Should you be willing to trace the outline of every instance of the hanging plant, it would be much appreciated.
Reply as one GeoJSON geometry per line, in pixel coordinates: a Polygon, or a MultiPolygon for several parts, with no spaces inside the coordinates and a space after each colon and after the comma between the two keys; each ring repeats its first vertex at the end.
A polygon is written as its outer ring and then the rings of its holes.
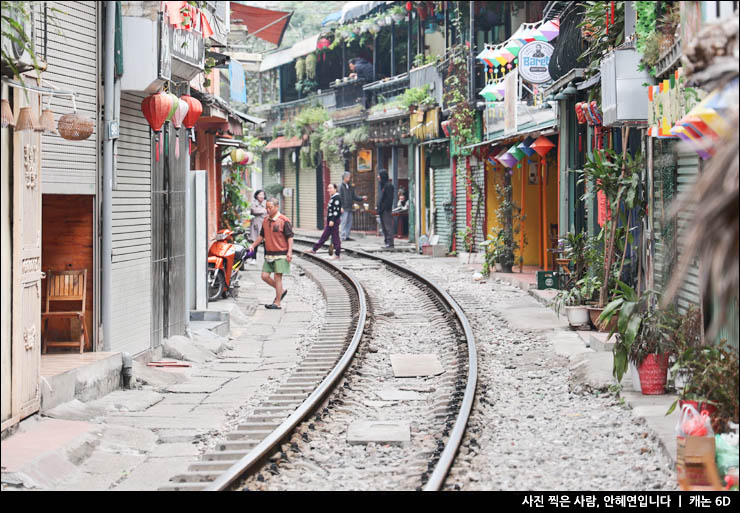
{"type": "Polygon", "coordinates": [[[468,48],[462,45],[454,49],[448,65],[448,75],[444,82],[445,87],[443,99],[445,106],[451,110],[448,127],[450,132],[452,141],[459,150],[461,155],[469,154],[470,150],[463,151],[462,147],[478,142],[474,129],[475,121],[475,113],[467,98],[467,60],[468,48]]]}
{"type": "Polygon", "coordinates": [[[305,60],[302,56],[301,58],[297,59],[295,63],[296,78],[298,82],[303,81],[305,74],[305,60]]]}
{"type": "Polygon", "coordinates": [[[309,147],[303,146],[300,151],[300,160],[301,168],[308,169],[314,166],[312,161],[311,152],[309,147]]]}
{"type": "Polygon", "coordinates": [[[305,75],[308,80],[313,81],[316,79],[317,56],[313,53],[306,56],[305,61],[305,75]]]}
{"type": "Polygon", "coordinates": [[[368,134],[368,129],[367,125],[363,125],[350,131],[344,138],[344,143],[350,151],[356,151],[358,144],[361,144],[367,141],[369,137],[368,134]]]}

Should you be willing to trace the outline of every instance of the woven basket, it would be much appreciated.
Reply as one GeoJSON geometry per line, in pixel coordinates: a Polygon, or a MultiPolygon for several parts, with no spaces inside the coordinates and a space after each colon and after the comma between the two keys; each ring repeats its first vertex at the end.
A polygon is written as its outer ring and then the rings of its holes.
{"type": "Polygon", "coordinates": [[[94,128],[94,124],[93,120],[75,112],[61,116],[58,122],[57,129],[61,137],[68,140],[83,140],[88,138],[93,132],[94,128]]]}

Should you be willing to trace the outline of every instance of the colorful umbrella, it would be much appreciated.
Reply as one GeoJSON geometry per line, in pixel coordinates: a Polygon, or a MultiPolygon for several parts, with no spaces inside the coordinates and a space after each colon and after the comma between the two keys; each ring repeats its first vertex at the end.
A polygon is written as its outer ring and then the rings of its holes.
{"type": "Polygon", "coordinates": [[[534,150],[542,157],[543,157],[556,145],[550,141],[550,139],[545,136],[539,136],[529,147],[534,150]]]}

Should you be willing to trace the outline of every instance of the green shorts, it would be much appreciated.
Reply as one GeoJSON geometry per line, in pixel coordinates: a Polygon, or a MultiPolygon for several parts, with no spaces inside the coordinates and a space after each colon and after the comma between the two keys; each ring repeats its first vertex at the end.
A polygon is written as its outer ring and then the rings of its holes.
{"type": "Polygon", "coordinates": [[[287,259],[281,258],[283,259],[278,259],[272,262],[265,260],[263,265],[262,272],[282,274],[290,274],[291,269],[290,264],[287,259]]]}

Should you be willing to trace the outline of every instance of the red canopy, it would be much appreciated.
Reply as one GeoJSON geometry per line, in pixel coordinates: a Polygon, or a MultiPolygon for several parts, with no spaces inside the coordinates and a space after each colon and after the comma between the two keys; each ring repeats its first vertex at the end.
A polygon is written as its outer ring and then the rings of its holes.
{"type": "Polygon", "coordinates": [[[283,136],[279,136],[273,140],[263,149],[266,151],[281,148],[281,149],[295,147],[300,147],[302,144],[302,139],[299,137],[294,137],[290,139],[287,139],[283,136]]]}
{"type": "Polygon", "coordinates": [[[255,36],[279,46],[280,46],[282,39],[293,12],[287,12],[264,9],[231,2],[231,21],[235,23],[240,23],[246,26],[249,34],[255,36]]]}

